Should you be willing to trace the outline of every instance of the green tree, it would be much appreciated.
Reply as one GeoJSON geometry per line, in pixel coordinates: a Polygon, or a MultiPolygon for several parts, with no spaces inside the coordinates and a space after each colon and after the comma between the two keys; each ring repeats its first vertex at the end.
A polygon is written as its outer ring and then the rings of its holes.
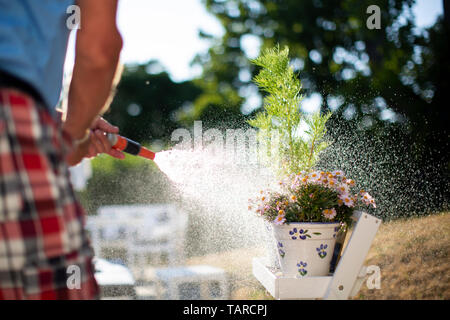
{"type": "Polygon", "coordinates": [[[119,126],[121,134],[142,143],[148,143],[157,139],[168,141],[173,130],[180,126],[180,111],[187,107],[194,101],[201,91],[192,81],[177,83],[172,81],[169,76],[156,61],[151,61],[145,64],[125,66],[122,78],[117,88],[117,93],[109,111],[105,114],[105,118],[112,123],[119,126]]]}

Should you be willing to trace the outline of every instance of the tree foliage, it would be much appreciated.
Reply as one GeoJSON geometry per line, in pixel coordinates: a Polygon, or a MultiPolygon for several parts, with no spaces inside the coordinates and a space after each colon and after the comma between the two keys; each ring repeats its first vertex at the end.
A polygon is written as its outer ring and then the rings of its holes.
{"type": "Polygon", "coordinates": [[[143,143],[147,143],[158,139],[167,140],[170,136],[173,130],[179,127],[183,110],[192,102],[197,98],[201,91],[192,81],[177,83],[172,81],[167,73],[163,71],[156,61],[151,61],[145,64],[125,66],[122,78],[117,88],[117,93],[109,110],[105,115],[106,119],[120,128],[120,133],[129,138],[143,143]]]}

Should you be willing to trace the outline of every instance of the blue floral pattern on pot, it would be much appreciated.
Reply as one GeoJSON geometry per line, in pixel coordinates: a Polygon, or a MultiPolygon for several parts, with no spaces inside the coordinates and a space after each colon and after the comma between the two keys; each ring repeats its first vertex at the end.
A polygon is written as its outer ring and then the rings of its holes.
{"type": "Polygon", "coordinates": [[[283,244],[280,242],[277,243],[278,252],[281,258],[284,258],[285,254],[285,251],[281,248],[283,248],[283,244]]]}
{"type": "Polygon", "coordinates": [[[295,240],[298,238],[298,239],[305,240],[307,237],[310,238],[312,237],[308,234],[308,230],[293,228],[293,229],[289,231],[289,233],[292,239],[295,240]]]}
{"type": "Polygon", "coordinates": [[[322,244],[317,248],[316,249],[320,258],[325,258],[327,254],[326,250],[328,247],[327,243],[326,245],[322,244]]]}
{"type": "Polygon", "coordinates": [[[305,276],[307,274],[307,270],[305,269],[307,265],[307,263],[302,261],[300,261],[297,265],[299,274],[302,276],[305,276]]]}
{"type": "Polygon", "coordinates": [[[338,226],[339,227],[335,227],[334,230],[333,238],[336,238],[336,235],[339,230],[340,227],[338,226]]]}

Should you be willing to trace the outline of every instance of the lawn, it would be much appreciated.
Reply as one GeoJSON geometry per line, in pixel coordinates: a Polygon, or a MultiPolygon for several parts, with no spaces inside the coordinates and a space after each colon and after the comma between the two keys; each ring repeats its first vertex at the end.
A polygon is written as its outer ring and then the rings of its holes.
{"type": "MultiPolygon", "coordinates": [[[[366,260],[365,265],[378,265],[381,270],[381,288],[369,290],[364,283],[356,299],[450,299],[450,263],[449,259],[450,247],[450,212],[416,218],[412,218],[393,221],[382,224],[373,243],[366,260]]],[[[190,258],[187,264],[206,264],[220,267],[227,271],[230,281],[231,299],[268,299],[272,298],[252,275],[251,264],[253,257],[264,255],[264,248],[250,248],[199,257],[190,258]]]]}

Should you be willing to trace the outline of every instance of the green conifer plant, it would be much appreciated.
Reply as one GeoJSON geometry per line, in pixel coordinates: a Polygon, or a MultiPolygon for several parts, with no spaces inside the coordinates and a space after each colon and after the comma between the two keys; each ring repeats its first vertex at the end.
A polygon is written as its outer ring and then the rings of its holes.
{"type": "Polygon", "coordinates": [[[259,143],[266,146],[267,152],[262,160],[269,164],[276,166],[276,172],[282,176],[288,176],[299,172],[312,170],[319,158],[319,154],[329,145],[325,138],[327,121],[330,117],[331,113],[322,114],[318,112],[311,114],[304,114],[301,109],[301,102],[303,98],[301,81],[289,63],[289,49],[286,45],[281,51],[278,45],[276,47],[263,50],[262,54],[250,62],[262,68],[252,81],[266,94],[263,101],[263,110],[252,119],[248,121],[250,125],[258,129],[258,137],[259,143]],[[277,144],[272,140],[275,135],[278,139],[277,144]]]}

